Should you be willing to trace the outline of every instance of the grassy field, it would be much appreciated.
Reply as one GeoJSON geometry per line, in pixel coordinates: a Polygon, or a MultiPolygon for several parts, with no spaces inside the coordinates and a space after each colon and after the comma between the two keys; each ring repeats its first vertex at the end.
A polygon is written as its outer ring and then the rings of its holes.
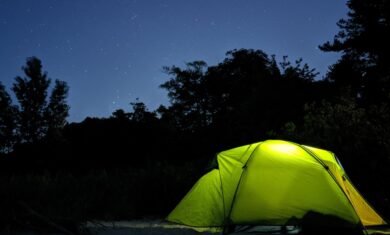
{"type": "Polygon", "coordinates": [[[0,229],[20,228],[19,227],[36,229],[47,227],[47,220],[71,230],[77,230],[79,225],[89,220],[126,220],[155,217],[164,218],[174,207],[194,183],[201,173],[188,165],[176,166],[160,163],[156,163],[142,168],[133,168],[102,170],[91,170],[87,172],[79,173],[60,172],[54,173],[6,174],[0,175],[0,229]]]}

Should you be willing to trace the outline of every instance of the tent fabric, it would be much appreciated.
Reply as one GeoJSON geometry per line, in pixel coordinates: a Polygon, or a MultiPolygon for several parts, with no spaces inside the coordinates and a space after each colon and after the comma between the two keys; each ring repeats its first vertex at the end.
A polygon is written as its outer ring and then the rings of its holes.
{"type": "Polygon", "coordinates": [[[336,218],[352,226],[358,226],[385,225],[386,223],[353,186],[335,155],[330,151],[280,140],[268,140],[220,152],[217,156],[218,169],[214,169],[202,177],[171,213],[167,217],[168,221],[196,227],[224,226],[229,224],[252,225],[285,225],[296,224],[313,213],[336,218]]]}
{"type": "Polygon", "coordinates": [[[180,204],[176,207],[172,216],[168,216],[170,221],[191,226],[199,226],[201,225],[206,227],[217,226],[221,226],[223,223],[224,214],[223,213],[223,203],[221,200],[222,196],[219,170],[214,169],[202,177],[192,188],[189,193],[185,196],[180,204]]]}
{"type": "Polygon", "coordinates": [[[363,225],[368,226],[382,225],[387,223],[378,214],[365,200],[351,183],[349,180],[344,180],[344,184],[347,194],[351,201],[357,213],[362,221],[363,225]]]}
{"type": "Polygon", "coordinates": [[[353,185],[340,164],[334,154],[328,151],[316,148],[305,146],[314,151],[317,156],[328,165],[332,174],[336,177],[337,183],[341,186],[343,190],[347,195],[348,198],[351,202],[363,225],[366,226],[384,225],[386,223],[382,217],[374,210],[357,190],[353,185]]]}

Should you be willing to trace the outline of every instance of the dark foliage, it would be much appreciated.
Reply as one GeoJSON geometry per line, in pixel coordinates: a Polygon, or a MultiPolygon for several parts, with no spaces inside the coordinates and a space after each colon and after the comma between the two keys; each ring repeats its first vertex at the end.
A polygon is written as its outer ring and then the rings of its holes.
{"type": "Polygon", "coordinates": [[[65,126],[68,115],[69,107],[66,102],[69,89],[66,82],[57,80],[51,94],[48,102],[47,97],[48,90],[51,80],[47,77],[47,73],[42,71],[42,65],[40,60],[34,56],[27,59],[26,66],[22,67],[26,77],[16,77],[12,89],[15,94],[19,105],[14,107],[9,96],[5,90],[4,86],[0,86],[1,104],[0,111],[1,113],[0,120],[2,132],[0,134],[1,139],[8,139],[6,144],[3,140],[0,146],[0,151],[4,152],[8,152],[12,150],[15,144],[32,144],[36,143],[49,134],[50,136],[59,135],[61,129],[65,126]]]}
{"type": "Polygon", "coordinates": [[[0,83],[0,153],[7,153],[11,151],[13,146],[17,140],[17,137],[15,131],[17,123],[17,120],[15,119],[17,111],[16,107],[12,103],[11,99],[4,86],[0,83]]]}
{"type": "Polygon", "coordinates": [[[304,104],[328,96],[330,88],[326,82],[314,82],[316,73],[299,59],[294,66],[285,57],[279,68],[274,58],[259,50],[250,50],[242,49],[228,52],[224,61],[216,66],[208,67],[201,61],[196,61],[192,63],[187,63],[187,67],[183,69],[174,66],[165,68],[166,72],[173,77],[160,87],[167,89],[171,102],[171,106],[158,109],[163,119],[172,122],[171,124],[194,135],[202,133],[203,138],[209,138],[205,143],[213,144],[213,146],[218,146],[220,150],[240,144],[257,141],[268,137],[270,131],[275,130],[288,121],[302,122],[304,104]]]}
{"type": "Polygon", "coordinates": [[[338,63],[335,64],[331,70],[333,74],[332,79],[337,80],[351,80],[353,87],[358,88],[355,92],[366,104],[374,104],[380,102],[389,102],[390,82],[390,62],[389,58],[390,26],[389,21],[390,3],[386,0],[374,0],[370,1],[364,0],[350,0],[346,3],[350,10],[347,19],[342,19],[337,23],[341,30],[334,38],[333,42],[327,42],[320,47],[325,51],[331,51],[342,52],[343,56],[338,63]],[[344,71],[353,71],[353,74],[349,74],[344,71]]]}

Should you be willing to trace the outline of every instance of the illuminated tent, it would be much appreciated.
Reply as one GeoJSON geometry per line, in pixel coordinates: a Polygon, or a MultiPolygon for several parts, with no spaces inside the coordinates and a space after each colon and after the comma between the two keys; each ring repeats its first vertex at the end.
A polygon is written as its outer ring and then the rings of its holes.
{"type": "MultiPolygon", "coordinates": [[[[217,156],[217,169],[213,169],[202,177],[198,181],[167,218],[168,221],[195,227],[223,227],[229,225],[298,225],[310,215],[324,215],[318,218],[337,218],[329,223],[337,221],[338,225],[340,221],[345,225],[360,226],[387,225],[385,221],[367,202],[352,184],[338,160],[332,152],[316,148],[279,140],[266,141],[240,147],[221,152],[217,156]]],[[[310,220],[315,225],[318,221],[310,220]]]]}

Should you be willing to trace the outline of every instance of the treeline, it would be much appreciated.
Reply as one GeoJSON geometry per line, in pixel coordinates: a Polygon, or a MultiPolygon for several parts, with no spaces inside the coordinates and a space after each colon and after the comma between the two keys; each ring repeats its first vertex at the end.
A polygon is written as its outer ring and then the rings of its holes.
{"type": "Polygon", "coordinates": [[[390,173],[390,104],[389,23],[389,1],[378,0],[362,1],[350,0],[348,17],[339,21],[340,32],[330,41],[320,46],[321,50],[341,53],[341,58],[330,67],[325,77],[319,80],[316,72],[301,60],[290,62],[286,56],[280,61],[260,50],[240,49],[227,52],[225,59],[216,65],[209,66],[203,61],[188,62],[184,67],[168,66],[163,69],[171,77],[160,86],[167,91],[171,103],[151,112],[139,99],[131,103],[131,110],[116,110],[110,117],[104,118],[87,117],[82,123],[65,123],[69,107],[66,103],[68,88],[65,82],[56,81],[50,97],[46,97],[50,81],[42,71],[40,61],[36,58],[29,58],[24,69],[27,78],[16,78],[13,90],[20,105],[15,106],[4,86],[0,86],[0,143],[2,153],[0,163],[4,188],[0,192],[0,201],[7,210],[20,215],[12,209],[16,199],[27,202],[44,213],[54,217],[80,220],[106,218],[131,218],[148,215],[164,215],[173,207],[200,175],[206,171],[217,152],[233,147],[272,138],[279,138],[327,149],[335,152],[353,181],[374,206],[386,215],[390,215],[389,199],[390,173]],[[35,192],[37,188],[44,189],[51,193],[35,192]],[[64,205],[74,205],[72,212],[64,205]],[[53,198],[68,195],[58,201],[53,198]],[[47,200],[47,204],[41,202],[39,198],[47,200]]]}

